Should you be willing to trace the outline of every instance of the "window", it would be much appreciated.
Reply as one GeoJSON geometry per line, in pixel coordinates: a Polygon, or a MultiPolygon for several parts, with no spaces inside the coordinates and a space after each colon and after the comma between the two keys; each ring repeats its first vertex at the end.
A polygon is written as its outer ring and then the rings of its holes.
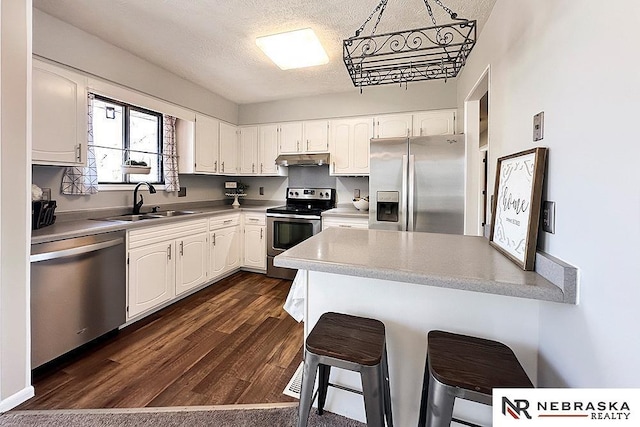
{"type": "Polygon", "coordinates": [[[155,184],[164,184],[162,159],[162,114],[96,95],[93,104],[93,133],[99,184],[137,183],[143,181],[155,184]],[[124,174],[121,167],[126,164],[139,165],[145,165],[151,168],[149,174],[124,174]]]}

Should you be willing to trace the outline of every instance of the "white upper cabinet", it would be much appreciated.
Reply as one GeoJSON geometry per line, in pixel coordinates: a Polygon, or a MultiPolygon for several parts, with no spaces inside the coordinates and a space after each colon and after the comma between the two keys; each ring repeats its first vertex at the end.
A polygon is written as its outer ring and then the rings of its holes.
{"type": "Polygon", "coordinates": [[[218,173],[219,155],[220,144],[219,135],[219,120],[199,114],[197,114],[195,125],[195,171],[206,173],[218,173]]]}
{"type": "Polygon", "coordinates": [[[304,153],[309,152],[328,152],[328,129],[329,123],[326,119],[325,120],[311,121],[284,123],[280,125],[280,154],[304,153]]]}
{"type": "Polygon", "coordinates": [[[412,124],[412,114],[403,114],[401,115],[389,115],[379,116],[375,118],[375,137],[379,138],[406,137],[411,136],[412,124]]]}
{"type": "Polygon", "coordinates": [[[278,144],[279,126],[274,124],[275,125],[263,125],[259,126],[258,143],[258,150],[259,172],[260,175],[279,175],[279,168],[275,162],[278,155],[278,144]]]}
{"type": "Polygon", "coordinates": [[[76,166],[86,164],[87,134],[88,109],[87,104],[87,82],[86,77],[56,66],[36,60],[33,62],[32,91],[32,118],[33,122],[32,151],[32,160],[33,164],[56,165],[69,165],[76,166]]]}
{"type": "Polygon", "coordinates": [[[238,172],[238,136],[237,127],[220,121],[220,126],[219,130],[220,140],[219,173],[225,175],[236,175],[238,172]]]}
{"type": "Polygon", "coordinates": [[[321,120],[317,121],[307,121],[303,122],[303,140],[304,144],[302,148],[302,152],[326,152],[328,149],[328,136],[329,122],[325,120],[321,120]]]}
{"type": "Polygon", "coordinates": [[[369,117],[362,118],[333,120],[330,125],[330,143],[331,163],[330,171],[331,175],[369,175],[369,146],[370,140],[373,136],[373,118],[369,117]]]}
{"type": "Polygon", "coordinates": [[[239,150],[240,154],[239,171],[240,175],[247,175],[258,174],[260,171],[258,159],[258,128],[255,126],[249,126],[247,127],[241,127],[239,131],[239,150]]]}
{"type": "Polygon", "coordinates": [[[419,113],[413,115],[413,136],[451,135],[455,133],[455,122],[456,110],[440,110],[438,111],[431,111],[419,113]]]}
{"type": "Polygon", "coordinates": [[[293,122],[291,123],[285,123],[280,125],[280,143],[279,152],[282,154],[297,153],[302,151],[303,147],[302,141],[303,137],[303,127],[302,122],[293,122]]]}

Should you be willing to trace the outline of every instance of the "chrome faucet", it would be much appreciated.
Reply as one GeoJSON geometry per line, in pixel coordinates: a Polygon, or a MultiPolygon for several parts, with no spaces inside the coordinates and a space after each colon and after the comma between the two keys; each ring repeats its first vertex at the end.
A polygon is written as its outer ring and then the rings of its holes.
{"type": "Polygon", "coordinates": [[[136,185],[136,186],[134,190],[133,204],[133,214],[136,215],[140,213],[140,210],[143,204],[143,198],[141,194],[138,202],[138,190],[141,185],[145,185],[149,188],[149,193],[152,194],[156,193],[154,186],[146,182],[141,182],[136,185]]]}

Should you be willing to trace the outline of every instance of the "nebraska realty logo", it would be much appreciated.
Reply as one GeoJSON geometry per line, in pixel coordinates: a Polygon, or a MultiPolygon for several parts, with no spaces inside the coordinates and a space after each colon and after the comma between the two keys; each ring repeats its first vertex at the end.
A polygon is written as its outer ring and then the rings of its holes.
{"type": "Polygon", "coordinates": [[[493,389],[493,427],[500,427],[518,426],[523,427],[552,426],[565,427],[580,426],[640,426],[640,389],[493,389]]]}

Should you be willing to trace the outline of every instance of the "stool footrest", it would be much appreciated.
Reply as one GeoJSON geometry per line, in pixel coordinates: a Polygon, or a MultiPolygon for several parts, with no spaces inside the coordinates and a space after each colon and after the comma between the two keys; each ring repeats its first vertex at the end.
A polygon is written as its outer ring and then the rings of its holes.
{"type": "Polygon", "coordinates": [[[328,383],[328,386],[351,392],[361,395],[363,395],[363,392],[359,390],[337,384],[332,383],[328,383]]]}
{"type": "Polygon", "coordinates": [[[466,421],[454,417],[450,419],[452,420],[451,421],[471,427],[483,427],[483,426],[466,421]]]}

